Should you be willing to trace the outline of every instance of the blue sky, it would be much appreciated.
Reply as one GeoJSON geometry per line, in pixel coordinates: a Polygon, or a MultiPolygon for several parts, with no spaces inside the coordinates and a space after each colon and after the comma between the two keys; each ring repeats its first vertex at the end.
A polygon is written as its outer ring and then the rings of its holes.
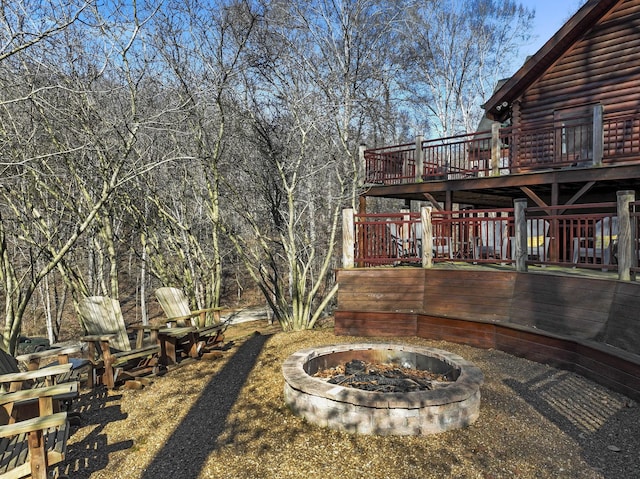
{"type": "Polygon", "coordinates": [[[528,46],[523,47],[521,51],[523,63],[527,55],[532,55],[549,39],[554,35],[557,31],[578,9],[586,1],[582,0],[520,0],[518,1],[526,7],[535,10],[535,16],[532,33],[537,38],[533,38],[528,46]]]}

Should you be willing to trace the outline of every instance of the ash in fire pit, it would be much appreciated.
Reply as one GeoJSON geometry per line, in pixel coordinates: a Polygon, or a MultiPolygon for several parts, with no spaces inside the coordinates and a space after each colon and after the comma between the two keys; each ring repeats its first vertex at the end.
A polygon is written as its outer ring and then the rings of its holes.
{"type": "Polygon", "coordinates": [[[328,383],[369,391],[384,392],[394,392],[398,393],[429,390],[446,385],[454,380],[447,376],[453,376],[452,370],[444,374],[435,373],[428,370],[421,370],[384,363],[368,363],[359,359],[354,359],[344,364],[319,371],[312,376],[328,379],[328,383]]]}

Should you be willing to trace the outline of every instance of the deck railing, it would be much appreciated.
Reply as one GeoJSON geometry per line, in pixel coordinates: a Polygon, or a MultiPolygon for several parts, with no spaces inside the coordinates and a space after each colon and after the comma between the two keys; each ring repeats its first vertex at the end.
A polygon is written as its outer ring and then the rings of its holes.
{"type": "Polygon", "coordinates": [[[596,108],[587,116],[561,118],[550,124],[533,125],[524,130],[494,127],[490,130],[436,139],[424,140],[419,136],[414,143],[364,150],[365,183],[388,185],[503,175],[549,168],[578,168],[626,161],[639,158],[640,152],[640,114],[630,115],[613,115],[602,118],[601,108],[596,108]]]}
{"type": "Polygon", "coordinates": [[[630,271],[635,274],[640,272],[640,201],[632,201],[629,206],[629,212],[630,218],[629,218],[631,229],[630,228],[631,236],[630,240],[631,242],[633,251],[631,260],[630,271]]]}
{"type": "Polygon", "coordinates": [[[426,207],[421,213],[404,211],[399,213],[377,214],[353,214],[353,210],[345,210],[345,215],[353,218],[353,242],[344,241],[343,249],[353,248],[353,264],[362,267],[384,265],[415,264],[428,267],[432,262],[454,262],[511,264],[520,269],[519,257],[524,265],[551,265],[612,271],[620,270],[622,276],[640,271],[638,260],[640,256],[640,201],[636,202],[633,192],[618,192],[618,202],[522,209],[522,213],[518,213],[518,204],[527,200],[516,200],[516,208],[482,210],[436,211],[426,207]]]}
{"type": "MultiPolygon", "coordinates": [[[[512,263],[511,248],[509,238],[513,237],[514,226],[513,219],[513,209],[469,210],[448,212],[440,211],[431,214],[432,260],[438,262],[455,260],[470,261],[477,263],[512,263]]],[[[423,246],[424,230],[419,213],[404,212],[383,214],[354,214],[355,238],[355,247],[354,262],[361,266],[368,266],[390,264],[420,264],[423,260],[423,246]]]]}
{"type": "MultiPolygon", "coordinates": [[[[492,162],[492,134],[490,130],[467,135],[459,135],[445,139],[427,140],[422,142],[424,164],[422,180],[440,180],[490,176],[494,169],[492,162]]],[[[499,169],[508,168],[509,151],[508,140],[510,129],[503,129],[500,133],[500,152],[499,169]]]]}
{"type": "Polygon", "coordinates": [[[622,160],[630,157],[637,158],[640,153],[640,115],[623,115],[605,118],[603,125],[604,136],[603,161],[605,163],[615,162],[617,160],[622,160]]]}
{"type": "Polygon", "coordinates": [[[395,184],[410,183],[415,181],[415,156],[416,148],[414,143],[406,144],[367,150],[364,153],[366,177],[366,183],[395,184]]]}
{"type": "Polygon", "coordinates": [[[613,203],[586,204],[543,208],[528,208],[526,213],[528,222],[543,222],[545,234],[541,234],[537,242],[533,239],[527,239],[540,244],[544,242],[546,251],[542,259],[541,264],[610,270],[617,270],[617,255],[616,248],[618,236],[618,218],[616,209],[617,205],[613,203]]]}

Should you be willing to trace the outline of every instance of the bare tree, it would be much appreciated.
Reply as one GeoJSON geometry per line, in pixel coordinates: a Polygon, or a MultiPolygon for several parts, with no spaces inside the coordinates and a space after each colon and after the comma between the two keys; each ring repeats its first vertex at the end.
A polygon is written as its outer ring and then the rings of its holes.
{"type": "Polygon", "coordinates": [[[220,305],[227,258],[242,262],[285,330],[311,328],[329,308],[337,288],[333,276],[342,207],[355,205],[362,180],[357,148],[362,141],[404,140],[418,124],[441,129],[441,133],[473,129],[480,102],[494,85],[502,60],[514,52],[531,13],[514,3],[471,0],[432,2],[373,0],[176,1],[119,1],[103,4],[43,0],[1,4],[0,30],[0,276],[5,312],[2,348],[13,350],[27,306],[40,284],[53,301],[43,299],[53,340],[60,322],[60,300],[94,294],[120,295],[123,271],[138,270],[143,285],[149,270],[160,282],[183,287],[198,307],[220,305]],[[431,107],[425,121],[420,112],[431,107]]]}
{"type": "Polygon", "coordinates": [[[285,330],[311,329],[325,311],[337,289],[332,275],[341,208],[355,203],[360,173],[357,152],[358,144],[363,135],[376,127],[380,92],[388,88],[389,74],[380,74],[381,70],[389,70],[389,65],[382,52],[388,43],[397,11],[382,2],[362,1],[273,2],[265,12],[251,51],[253,68],[245,75],[245,114],[252,129],[246,140],[247,147],[238,155],[245,156],[243,175],[238,175],[230,188],[239,221],[226,220],[226,229],[252,276],[263,292],[276,318],[285,330]],[[243,186],[249,180],[258,186],[251,195],[243,186]]]}
{"type": "Polygon", "coordinates": [[[83,0],[55,1],[41,1],[17,0],[10,2],[3,2],[0,6],[0,63],[7,61],[11,57],[42,42],[48,42],[78,20],[85,10],[88,10],[92,2],[83,0]]]}
{"type": "MultiPolygon", "coordinates": [[[[162,282],[183,287],[198,307],[219,306],[222,282],[224,248],[219,228],[222,211],[220,196],[228,147],[234,131],[228,127],[233,121],[234,95],[244,64],[244,53],[254,30],[256,15],[249,2],[232,0],[206,4],[197,1],[175,2],[166,5],[165,15],[156,20],[156,44],[171,92],[180,102],[180,118],[173,126],[174,147],[183,153],[183,159],[171,165],[172,171],[171,184],[161,188],[147,183],[148,206],[152,206],[156,223],[146,222],[145,240],[150,249],[149,263],[162,282]]],[[[158,170],[156,179],[165,172],[158,170]]]]}
{"type": "Polygon", "coordinates": [[[402,72],[402,88],[413,101],[413,111],[417,113],[423,111],[428,113],[427,118],[416,117],[416,125],[423,124],[423,130],[433,130],[440,136],[474,132],[482,115],[481,105],[488,97],[503,74],[512,68],[511,61],[515,58],[519,48],[528,38],[533,12],[511,0],[496,2],[492,0],[450,0],[445,2],[436,1],[416,2],[407,9],[402,28],[403,37],[403,53],[408,63],[416,66],[402,72]]]}
{"type": "Polygon", "coordinates": [[[65,260],[85,233],[95,227],[91,250],[104,246],[102,258],[107,269],[106,282],[99,281],[101,291],[117,296],[118,288],[114,238],[118,216],[114,214],[114,193],[133,178],[151,168],[161,160],[144,153],[139,144],[147,129],[153,129],[159,113],[141,110],[141,92],[148,69],[148,60],[137,43],[146,22],[154,11],[136,7],[126,10],[126,19],[115,14],[120,7],[114,3],[108,22],[96,8],[85,9],[80,25],[70,24],[54,39],[49,37],[14,54],[10,61],[2,62],[2,90],[6,95],[0,113],[0,140],[3,144],[3,174],[0,237],[0,276],[2,280],[5,305],[3,349],[14,351],[25,310],[36,288],[54,269],[58,269],[77,293],[86,294],[89,285],[80,263],[65,260]]]}

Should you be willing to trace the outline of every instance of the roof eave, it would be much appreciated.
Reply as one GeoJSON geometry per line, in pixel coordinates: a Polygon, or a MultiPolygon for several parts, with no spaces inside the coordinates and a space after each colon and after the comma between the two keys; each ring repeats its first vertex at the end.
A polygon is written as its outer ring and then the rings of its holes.
{"type": "Polygon", "coordinates": [[[526,89],[547,71],[561,56],[565,52],[585,35],[585,33],[616,5],[625,0],[590,0],[577,11],[538,51],[524,63],[522,67],[503,85],[492,96],[483,106],[488,117],[494,120],[501,121],[507,117],[510,105],[524,93],[526,89]]]}

